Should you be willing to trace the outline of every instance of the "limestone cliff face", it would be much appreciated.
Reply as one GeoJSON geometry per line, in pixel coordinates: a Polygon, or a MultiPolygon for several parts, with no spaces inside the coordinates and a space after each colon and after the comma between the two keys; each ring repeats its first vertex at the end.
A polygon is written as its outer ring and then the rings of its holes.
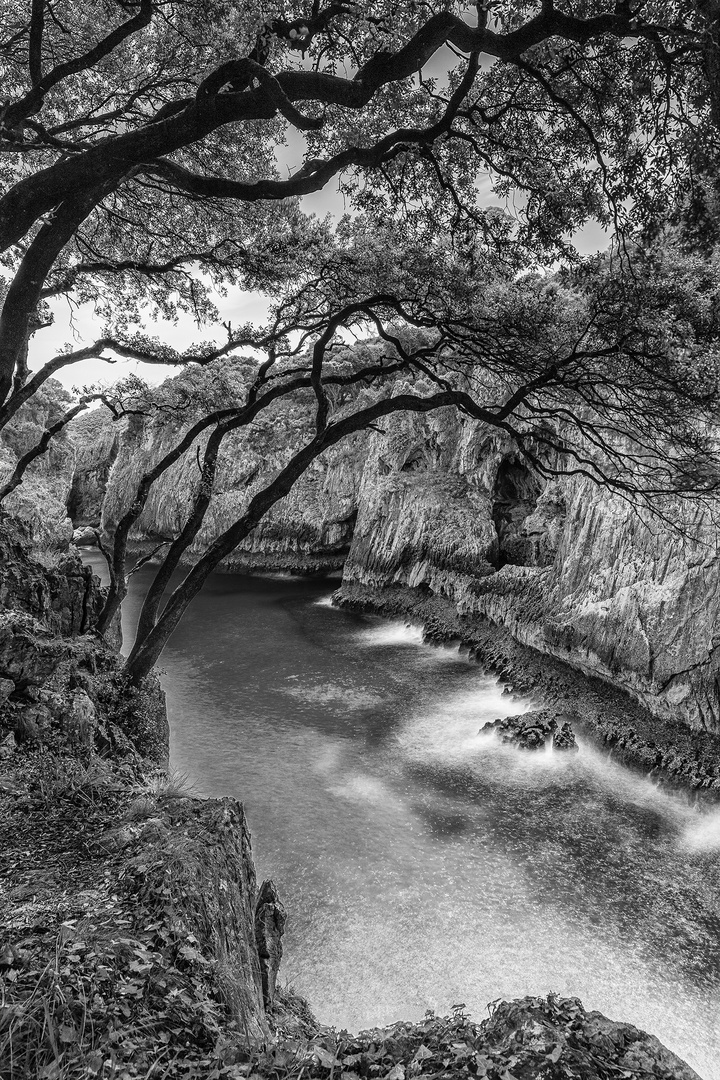
{"type": "Polygon", "coordinates": [[[720,603],[716,529],[703,513],[668,505],[667,517],[684,524],[685,538],[656,520],[643,520],[631,506],[581,478],[543,483],[531,475],[509,446],[480,425],[440,413],[429,418],[403,417],[384,436],[374,435],[360,487],[357,525],[344,573],[345,581],[381,588],[390,584],[426,588],[453,601],[461,614],[483,616],[507,628],[519,640],[629,691],[657,715],[681,717],[690,727],[720,730],[717,676],[720,663],[716,640],[720,603]]]}
{"type": "MultiPolygon", "coordinates": [[[[315,462],[287,498],[277,505],[253,534],[223,564],[226,570],[260,569],[311,572],[341,568],[344,562],[352,536],[361,474],[362,439],[357,437],[315,462]]],[[[216,536],[238,518],[252,495],[269,481],[289,455],[294,441],[292,432],[279,428],[269,451],[265,440],[259,445],[253,436],[241,433],[228,437],[221,456],[215,495],[202,529],[188,553],[188,560],[198,555],[216,536]]],[[[122,436],[119,452],[111,470],[103,509],[103,528],[110,532],[132,501],[142,474],[174,446],[182,427],[171,430],[161,423],[146,421],[129,424],[122,436]]],[[[130,537],[131,547],[144,552],[181,530],[200,479],[195,448],[176,463],[153,486],[144,511],[130,537]]]]}
{"type": "Polygon", "coordinates": [[[618,497],[612,497],[585,480],[568,484],[568,516],[553,572],[550,616],[544,627],[543,638],[552,652],[573,657],[573,662],[630,690],[654,711],[678,714],[691,726],[720,730],[718,691],[720,608],[720,576],[718,572],[717,529],[703,510],[668,504],[662,509],[681,529],[677,532],[646,515],[642,517],[618,497]]]}
{"type": "Polygon", "coordinates": [[[75,453],[74,469],[70,488],[67,498],[67,511],[76,529],[84,527],[100,527],[102,507],[110,471],[119,447],[120,433],[117,423],[113,422],[110,412],[103,407],[90,412],[82,414],[73,421],[68,430],[69,437],[75,453]]]}

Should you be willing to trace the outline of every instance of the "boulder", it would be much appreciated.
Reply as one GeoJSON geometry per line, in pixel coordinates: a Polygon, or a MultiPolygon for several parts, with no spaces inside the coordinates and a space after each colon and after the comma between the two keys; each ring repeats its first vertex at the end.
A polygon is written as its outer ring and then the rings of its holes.
{"type": "Polygon", "coordinates": [[[97,536],[97,531],[93,528],[89,526],[85,526],[75,530],[72,538],[72,542],[76,547],[89,546],[96,546],[98,541],[97,536]]]}
{"type": "Polygon", "coordinates": [[[574,732],[570,724],[566,720],[553,734],[553,747],[556,750],[571,751],[577,752],[578,748],[574,732]]]}
{"type": "Polygon", "coordinates": [[[485,724],[479,731],[494,731],[502,743],[514,746],[524,750],[536,751],[551,745],[555,750],[575,752],[578,750],[574,732],[569,722],[562,717],[556,717],[548,710],[536,710],[522,714],[500,718],[485,724]]]}

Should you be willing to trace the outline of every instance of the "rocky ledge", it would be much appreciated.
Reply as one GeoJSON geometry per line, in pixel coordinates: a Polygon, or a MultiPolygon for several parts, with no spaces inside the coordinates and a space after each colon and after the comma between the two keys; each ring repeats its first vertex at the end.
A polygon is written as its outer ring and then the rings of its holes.
{"type": "Polygon", "coordinates": [[[652,715],[630,696],[600,680],[581,674],[564,662],[519,643],[507,630],[481,617],[459,615],[453,603],[419,588],[396,587],[378,590],[345,583],[334,595],[334,603],[349,608],[422,625],[426,640],[437,643],[455,642],[468,649],[481,665],[498,676],[508,692],[540,700],[553,716],[566,716],[575,732],[590,738],[628,766],[673,784],[720,796],[720,738],[714,732],[691,730],[683,723],[652,715]]]}
{"type": "Polygon", "coordinates": [[[199,1076],[211,1060],[219,1069],[245,1058],[247,1046],[267,1043],[278,1022],[298,1034],[306,1032],[301,1020],[286,1015],[282,995],[275,992],[285,914],[271,881],[257,889],[249,834],[242,806],[232,799],[204,800],[193,797],[186,785],[130,756],[121,761],[18,748],[0,770],[0,830],[6,839],[1,855],[4,911],[0,948],[0,1078],[11,1080],[22,1077],[145,1077],[155,1068],[166,1077],[199,1076]]]}

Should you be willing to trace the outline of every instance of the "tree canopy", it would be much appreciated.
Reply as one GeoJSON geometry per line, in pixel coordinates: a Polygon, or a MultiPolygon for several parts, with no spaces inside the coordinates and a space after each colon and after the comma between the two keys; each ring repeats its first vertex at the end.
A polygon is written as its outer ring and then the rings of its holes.
{"type": "Polygon", "coordinates": [[[146,674],[188,603],[213,568],[248,533],[318,455],[348,435],[403,409],[422,412],[452,406],[512,437],[541,473],[582,471],[617,491],[652,499],[659,493],[715,493],[718,473],[713,428],[719,403],[716,171],[720,93],[717,4],[670,0],[631,4],[625,0],[490,0],[472,5],[444,0],[378,0],[372,3],[197,0],[0,0],[0,50],[6,78],[0,113],[0,251],[3,296],[0,317],[0,428],[14,422],[51,374],[86,357],[127,356],[158,364],[194,364],[217,371],[217,399],[176,387],[153,395],[131,380],[111,394],[93,390],[56,419],[3,483],[0,500],[18,487],[25,471],[91,397],[101,396],[118,417],[148,409],[187,417],[170,452],[150,463],[107,548],[112,583],[100,629],[106,630],[125,594],[128,539],[156,479],[188,450],[198,455],[199,479],[184,526],[170,543],[144,605],[129,670],[137,681],[146,674]],[[300,407],[304,419],[281,469],[207,550],[164,604],[162,595],[206,517],[224,441],[268,411],[300,407]],[[225,326],[225,338],[178,353],[142,330],[156,315],[212,323],[219,291],[260,288],[273,298],[265,326],[225,326]],[[62,296],[93,304],[103,333],[92,345],[66,348],[31,376],[27,362],[29,339],[52,321],[49,303],[62,296]],[[305,215],[300,199],[333,184],[344,198],[349,215],[336,222],[305,215]],[[614,243],[610,254],[580,261],[572,236],[589,219],[606,226],[614,243]],[[240,379],[223,375],[223,360],[254,348],[240,379]],[[376,345],[346,353],[350,332],[376,335],[376,345]]]}
{"type": "Polygon", "coordinates": [[[716,18],[714,5],[672,1],[634,4],[604,0],[466,3],[381,0],[370,4],[207,0],[1,0],[0,18],[5,97],[0,110],[0,245],[8,278],[0,324],[0,402],[24,382],[27,335],[44,322],[42,302],[71,291],[76,300],[93,300],[112,337],[149,312],[210,314],[213,286],[273,287],[302,266],[327,239],[327,227],[302,215],[296,198],[337,182],[354,210],[377,220],[402,220],[418,234],[446,228],[460,245],[479,233],[543,259],[568,250],[570,233],[590,217],[618,227],[662,213],[678,189],[698,191],[716,152],[716,18]],[[522,212],[511,226],[495,204],[511,195],[522,212]],[[482,201],[489,183],[493,206],[482,201]]]}

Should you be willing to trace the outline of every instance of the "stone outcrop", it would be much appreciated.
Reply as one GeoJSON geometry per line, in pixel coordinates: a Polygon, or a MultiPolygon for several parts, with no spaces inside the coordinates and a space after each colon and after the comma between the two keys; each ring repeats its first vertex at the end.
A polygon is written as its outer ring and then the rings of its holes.
{"type": "Polygon", "coordinates": [[[283,952],[282,939],[287,918],[287,914],[274,884],[270,879],[261,884],[255,907],[255,935],[260,967],[263,1000],[267,1008],[272,1007],[275,998],[278,973],[283,952]]]}
{"type": "Polygon", "coordinates": [[[511,1075],[520,1080],[529,1080],[542,1077],[580,1077],[584,1080],[605,1080],[609,1077],[647,1077],[655,1080],[700,1080],[695,1071],[652,1036],[631,1025],[611,1020],[596,1011],[586,1012],[578,999],[564,999],[549,994],[548,999],[527,997],[516,1001],[500,1003],[481,1027],[489,1056],[504,1053],[512,1058],[511,1075]]]}
{"type": "Polygon", "coordinates": [[[50,566],[43,565],[29,554],[33,542],[31,527],[25,522],[0,513],[0,609],[23,613],[41,622],[50,633],[66,637],[84,634],[91,630],[102,606],[104,597],[99,581],[75,553],[63,553],[54,558],[50,566]]]}
{"type": "Polygon", "coordinates": [[[505,744],[525,750],[536,751],[551,747],[555,750],[566,752],[577,752],[578,748],[573,728],[568,719],[562,716],[557,717],[547,710],[536,710],[522,714],[501,718],[485,723],[479,733],[492,732],[505,744]]]}

